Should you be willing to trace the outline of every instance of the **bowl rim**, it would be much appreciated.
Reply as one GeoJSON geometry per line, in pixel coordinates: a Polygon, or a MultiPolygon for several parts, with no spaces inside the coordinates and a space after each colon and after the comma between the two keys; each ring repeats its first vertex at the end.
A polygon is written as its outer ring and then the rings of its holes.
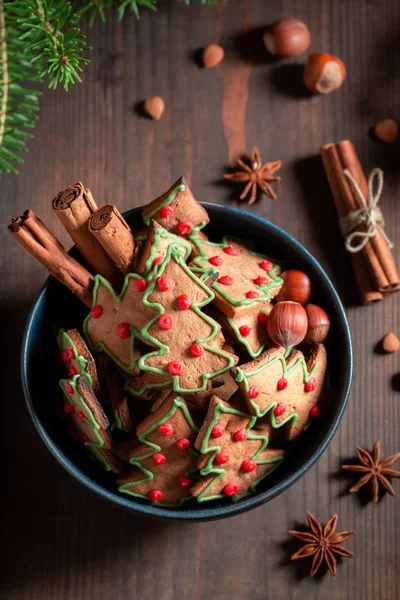
{"type": "MultiPolygon", "coordinates": [[[[179,507],[173,510],[138,502],[131,499],[110,491],[94,481],[87,475],[63,453],[47,432],[35,411],[31,394],[28,384],[28,358],[31,338],[34,334],[33,330],[35,326],[37,312],[53,278],[49,276],[36,296],[27,318],[21,348],[21,375],[23,391],[28,410],[37,431],[48,449],[69,474],[91,491],[112,503],[146,516],[165,520],[200,521],[220,519],[240,514],[264,504],[284,492],[308,472],[326,450],[337,430],[347,405],[353,377],[353,353],[351,335],[346,315],[342,303],[334,286],[324,269],[311,253],[290,234],[258,215],[230,206],[206,202],[200,204],[223,213],[228,213],[257,222],[282,238],[307,258],[323,280],[335,302],[335,308],[344,330],[345,351],[347,362],[347,373],[340,409],[326,436],[303,465],[283,481],[279,482],[269,489],[249,496],[237,503],[198,508],[194,511],[179,507]]],[[[125,218],[143,209],[142,205],[123,212],[125,218]]]]}

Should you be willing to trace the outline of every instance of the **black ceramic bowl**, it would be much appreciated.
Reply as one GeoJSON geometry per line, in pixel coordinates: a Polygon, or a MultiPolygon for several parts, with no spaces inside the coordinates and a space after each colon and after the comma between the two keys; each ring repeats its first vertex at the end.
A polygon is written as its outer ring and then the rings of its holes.
{"type": "MultiPolygon", "coordinates": [[[[58,352],[55,339],[55,332],[58,327],[75,327],[80,325],[87,311],[71,293],[50,276],[37,296],[28,318],[22,345],[21,365],[23,388],[29,412],[38,431],[47,447],[65,469],[69,473],[89,489],[115,504],[145,515],[163,519],[194,520],[209,520],[227,517],[247,511],[264,503],[279,495],[306,473],[326,449],[339,424],[346,406],[352,379],[353,362],[350,332],[343,308],[335,289],[321,266],[295,239],[262,218],[231,207],[206,204],[212,222],[206,229],[212,240],[217,240],[224,234],[251,240],[258,252],[268,254],[290,267],[304,270],[311,277],[316,294],[312,300],[323,306],[329,314],[332,323],[328,346],[330,380],[333,391],[333,400],[324,416],[316,422],[297,440],[289,444],[287,456],[282,466],[259,484],[256,493],[232,504],[229,500],[198,503],[193,500],[174,510],[153,506],[133,497],[118,493],[115,476],[102,470],[67,435],[64,427],[53,409],[53,401],[61,398],[55,359],[58,352]],[[43,393],[43,376],[46,372],[46,393],[43,393]]],[[[133,209],[124,216],[133,228],[141,222],[140,209],[133,209]]]]}

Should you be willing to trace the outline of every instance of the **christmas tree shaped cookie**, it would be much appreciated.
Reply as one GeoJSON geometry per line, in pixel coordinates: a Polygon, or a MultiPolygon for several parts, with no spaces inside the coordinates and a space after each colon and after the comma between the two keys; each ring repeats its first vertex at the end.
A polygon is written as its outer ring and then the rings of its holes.
{"type": "Polygon", "coordinates": [[[230,240],[224,237],[221,243],[215,243],[196,237],[192,241],[197,249],[197,255],[193,262],[193,270],[205,272],[212,270],[217,270],[219,274],[218,279],[213,283],[212,287],[215,294],[215,303],[229,318],[252,311],[258,303],[267,302],[278,294],[284,281],[279,277],[280,266],[274,263],[267,257],[253,252],[245,245],[237,240],[230,240]]]}
{"type": "Polygon", "coordinates": [[[270,347],[266,325],[268,315],[272,309],[272,303],[259,303],[251,312],[243,314],[239,313],[236,317],[229,317],[222,315],[219,319],[223,328],[231,337],[237,341],[238,347],[251,357],[255,358],[260,355],[263,351],[270,347]]]}
{"type": "Polygon", "coordinates": [[[269,413],[272,427],[277,428],[284,426],[287,439],[293,439],[301,433],[310,419],[319,415],[323,389],[326,376],[327,360],[325,347],[321,344],[317,344],[313,348],[307,360],[299,350],[287,351],[280,347],[269,350],[253,361],[233,370],[235,378],[245,398],[250,413],[260,418],[269,413]]]}
{"type": "Polygon", "coordinates": [[[86,377],[78,374],[71,379],[64,379],[60,380],[60,386],[64,395],[64,413],[69,418],[72,423],[72,428],[70,432],[71,437],[81,442],[99,463],[107,470],[111,470],[115,472],[120,472],[123,467],[122,463],[114,453],[110,450],[112,446],[112,439],[110,434],[107,429],[109,422],[102,408],[92,390],[86,377]]]}
{"type": "Polygon", "coordinates": [[[152,220],[148,230],[147,238],[143,246],[143,250],[136,269],[137,273],[148,279],[156,265],[164,259],[166,254],[167,249],[170,244],[174,244],[174,247],[181,252],[183,260],[186,262],[191,254],[192,248],[191,244],[181,237],[175,235],[168,231],[153,220],[152,220]]]}
{"type": "Polygon", "coordinates": [[[93,307],[84,322],[84,330],[87,340],[94,349],[105,351],[122,370],[132,373],[138,372],[137,363],[140,353],[135,341],[140,335],[140,331],[150,319],[155,315],[155,310],[143,304],[142,299],[147,286],[146,280],[136,274],[130,273],[125,278],[124,285],[120,295],[116,295],[109,283],[102,276],[96,275],[93,296],[93,307]]]}
{"type": "Polygon", "coordinates": [[[58,342],[61,352],[62,361],[68,376],[71,378],[78,374],[83,375],[88,379],[89,384],[96,396],[99,394],[100,390],[96,366],[94,359],[82,337],[76,329],[72,329],[68,330],[60,329],[58,336],[58,342]]]}
{"type": "Polygon", "coordinates": [[[198,463],[200,470],[201,478],[192,489],[192,493],[199,502],[227,497],[236,501],[254,491],[257,484],[276,468],[283,460],[283,451],[267,449],[268,437],[260,430],[256,432],[253,428],[257,419],[214,396],[211,400],[207,415],[196,440],[195,447],[200,451],[202,455],[198,463]]]}
{"type": "Polygon", "coordinates": [[[168,382],[178,393],[201,392],[206,388],[209,380],[225,372],[236,363],[237,357],[221,349],[225,339],[220,333],[220,325],[200,310],[213,299],[214,295],[202,281],[195,276],[184,262],[180,253],[170,244],[164,261],[156,265],[153,278],[143,296],[143,304],[156,310],[156,317],[151,320],[141,332],[143,338],[151,345],[157,346],[155,350],[141,357],[138,364],[141,370],[158,375],[163,382],[168,377],[168,382]],[[220,347],[214,344],[216,339],[220,340],[220,347]]]}
{"type": "Polygon", "coordinates": [[[180,235],[194,234],[209,222],[209,217],[205,209],[196,201],[187,184],[184,178],[180,177],[168,191],[145,207],[142,213],[145,224],[150,225],[151,219],[156,220],[162,227],[171,232],[180,235]]]}
{"type": "Polygon", "coordinates": [[[119,491],[125,493],[148,500],[153,504],[158,504],[164,506],[179,506],[191,497],[190,490],[196,478],[198,454],[194,451],[193,446],[198,430],[191,417],[184,400],[175,395],[170,397],[155,411],[148,416],[136,429],[140,444],[122,444],[120,450],[121,456],[135,467],[119,475],[118,481],[119,491]]]}

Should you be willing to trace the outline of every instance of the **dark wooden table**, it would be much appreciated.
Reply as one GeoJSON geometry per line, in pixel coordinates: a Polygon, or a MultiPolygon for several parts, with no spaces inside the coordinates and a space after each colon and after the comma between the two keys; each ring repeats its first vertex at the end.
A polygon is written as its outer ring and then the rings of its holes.
{"type": "Polygon", "coordinates": [[[375,439],[382,439],[384,456],[399,450],[400,399],[393,378],[399,370],[399,355],[381,356],[374,351],[377,343],[390,329],[400,333],[399,294],[371,307],[357,307],[353,276],[338,233],[333,205],[318,155],[320,144],[349,137],[355,144],[366,171],[377,165],[385,170],[384,210],[389,234],[400,249],[400,204],[399,147],[374,144],[367,133],[376,120],[400,113],[399,1],[362,0],[311,1],[307,0],[230,0],[229,6],[185,8],[182,4],[165,2],[158,14],[143,13],[140,23],[128,16],[121,24],[114,18],[87,31],[93,49],[92,62],[84,74],[84,82],[65,94],[62,90],[44,92],[39,123],[20,175],[1,178],[1,313],[3,324],[2,435],[2,599],[63,600],[131,598],[174,600],[184,598],[231,600],[326,599],[379,600],[400,598],[400,500],[386,495],[377,505],[362,503],[357,496],[346,494],[351,482],[340,475],[340,464],[353,455],[356,443],[370,449],[375,439]],[[115,201],[122,210],[147,202],[166,189],[181,174],[186,175],[198,200],[230,203],[238,191],[221,184],[221,175],[238,155],[249,151],[257,143],[265,160],[283,160],[281,192],[276,202],[264,197],[251,209],[291,233],[321,261],[336,283],[347,306],[355,350],[355,376],[350,402],[339,430],[327,452],[301,481],[267,505],[233,519],[205,524],[162,524],[138,518],[91,495],[60,468],[37,436],[24,405],[19,373],[19,352],[24,323],[30,305],[47,274],[4,231],[10,217],[31,206],[69,247],[70,242],[51,212],[50,201],[60,188],[79,179],[91,188],[99,205],[115,201]],[[302,18],[312,30],[312,51],[329,51],[344,59],[349,77],[343,88],[327,97],[309,97],[300,85],[304,56],[280,62],[269,61],[260,50],[260,27],[286,15],[302,18]],[[325,521],[335,512],[339,514],[339,529],[357,529],[357,535],[346,544],[356,555],[340,563],[336,580],[327,575],[312,581],[307,575],[308,562],[289,563],[290,554],[300,545],[288,540],[287,530],[305,522],[307,509],[325,521]],[[216,70],[202,71],[196,63],[198,49],[215,40],[224,46],[227,58],[216,70]],[[137,103],[153,93],[163,95],[167,108],[161,121],[155,123],[137,114],[137,103]]]}

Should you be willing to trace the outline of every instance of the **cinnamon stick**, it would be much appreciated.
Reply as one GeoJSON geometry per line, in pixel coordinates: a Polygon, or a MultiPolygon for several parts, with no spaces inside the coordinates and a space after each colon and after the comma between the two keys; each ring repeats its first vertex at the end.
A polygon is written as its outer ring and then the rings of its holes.
{"type": "Polygon", "coordinates": [[[81,182],[77,182],[75,185],[66,187],[58,193],[52,202],[52,206],[55,213],[70,235],[80,252],[92,269],[94,274],[98,273],[102,275],[114,285],[118,285],[121,281],[121,275],[110,258],[95,237],[89,232],[88,225],[88,221],[90,217],[98,208],[89,189],[86,189],[81,182]]]}
{"type": "MultiPolygon", "coordinates": [[[[399,289],[400,285],[400,279],[392,253],[386,241],[379,230],[376,230],[375,235],[370,240],[371,248],[384,275],[384,278],[380,277],[377,281],[380,291],[395,291],[399,289]]],[[[358,184],[369,205],[370,200],[368,184],[357,155],[353,145],[349,140],[344,140],[338,144],[338,149],[343,167],[348,169],[358,184]]],[[[356,208],[362,208],[362,202],[354,187],[350,183],[350,191],[353,197],[356,208]]],[[[372,265],[373,274],[377,276],[374,265],[372,265]]]]}
{"type": "MultiPolygon", "coordinates": [[[[339,217],[344,216],[355,209],[354,205],[350,210],[346,203],[345,196],[349,193],[347,181],[340,173],[341,169],[337,149],[334,143],[324,145],[321,149],[321,154],[323,163],[339,217]]],[[[350,255],[362,303],[366,305],[382,300],[383,294],[375,288],[365,257],[361,252],[350,255]]]]}
{"type": "Polygon", "coordinates": [[[62,245],[32,210],[27,209],[22,216],[12,218],[8,230],[15,239],[35,258],[45,266],[52,275],[72,291],[84,304],[90,308],[92,304],[92,292],[94,281],[93,276],[77,261],[67,253],[62,245]]]}
{"type": "Polygon", "coordinates": [[[88,223],[89,231],[102,246],[113,262],[123,274],[129,273],[132,269],[132,263],[135,256],[136,249],[136,245],[134,237],[128,225],[120,213],[115,205],[105,205],[92,214],[88,223]]]}

